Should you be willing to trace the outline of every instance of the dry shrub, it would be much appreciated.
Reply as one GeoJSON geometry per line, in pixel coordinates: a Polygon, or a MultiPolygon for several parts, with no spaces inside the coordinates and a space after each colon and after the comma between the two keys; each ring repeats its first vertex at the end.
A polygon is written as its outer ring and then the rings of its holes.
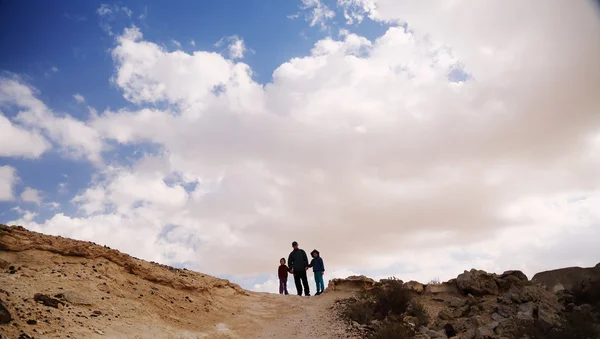
{"type": "Polygon", "coordinates": [[[376,339],[409,339],[414,337],[415,333],[413,330],[402,323],[398,322],[393,322],[385,321],[379,329],[369,338],[376,339]]]}
{"type": "Polygon", "coordinates": [[[343,315],[346,318],[352,321],[356,321],[360,324],[368,324],[374,319],[375,309],[375,305],[373,301],[369,299],[365,298],[359,298],[357,299],[350,299],[346,305],[343,315]]]}
{"type": "Polygon", "coordinates": [[[407,311],[409,303],[413,296],[412,292],[402,286],[402,282],[393,277],[388,284],[374,289],[372,293],[376,301],[376,307],[375,311],[384,319],[388,314],[401,314],[407,311]]]}
{"type": "Polygon", "coordinates": [[[417,322],[416,327],[418,328],[422,326],[428,326],[429,324],[429,317],[423,305],[419,303],[413,303],[410,308],[409,314],[417,319],[417,322]]]}

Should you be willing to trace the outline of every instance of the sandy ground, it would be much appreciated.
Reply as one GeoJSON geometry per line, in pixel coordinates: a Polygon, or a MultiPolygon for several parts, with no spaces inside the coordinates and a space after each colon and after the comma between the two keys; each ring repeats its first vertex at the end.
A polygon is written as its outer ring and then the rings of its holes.
{"type": "Polygon", "coordinates": [[[331,308],[336,299],[347,297],[347,293],[330,291],[320,296],[304,297],[249,292],[230,282],[195,272],[175,269],[143,261],[95,244],[48,236],[0,225],[0,298],[14,319],[7,324],[0,324],[0,338],[90,338],[345,338],[347,325],[337,318],[331,308]],[[42,304],[33,298],[39,292],[61,303],[55,307],[42,304]]]}

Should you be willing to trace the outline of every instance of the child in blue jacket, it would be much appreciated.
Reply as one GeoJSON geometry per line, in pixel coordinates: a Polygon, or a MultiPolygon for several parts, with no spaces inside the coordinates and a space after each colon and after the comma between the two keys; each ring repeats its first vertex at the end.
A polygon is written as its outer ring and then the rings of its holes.
{"type": "Polygon", "coordinates": [[[323,260],[320,256],[320,253],[316,249],[311,252],[311,255],[313,258],[308,266],[313,268],[314,277],[316,284],[317,293],[314,295],[320,295],[324,290],[324,284],[323,277],[325,270],[323,260]]]}

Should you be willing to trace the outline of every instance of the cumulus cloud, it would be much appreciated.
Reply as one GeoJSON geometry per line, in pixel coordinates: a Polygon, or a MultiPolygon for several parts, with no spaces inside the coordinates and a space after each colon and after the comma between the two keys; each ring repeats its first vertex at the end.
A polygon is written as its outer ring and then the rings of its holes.
{"type": "Polygon", "coordinates": [[[7,118],[0,113],[0,157],[15,157],[36,158],[51,148],[51,146],[47,140],[37,131],[31,131],[14,124],[7,118]]]}
{"type": "Polygon", "coordinates": [[[13,187],[17,180],[16,170],[10,166],[0,166],[0,201],[10,201],[14,200],[13,187]]]}
{"type": "MultiPolygon", "coordinates": [[[[600,224],[599,200],[600,141],[600,68],[600,21],[584,2],[549,1],[541,5],[500,2],[454,2],[446,6],[400,5],[395,0],[343,3],[376,5],[363,10],[377,20],[410,24],[389,28],[382,36],[371,40],[349,32],[317,41],[308,56],[292,59],[276,68],[271,82],[265,85],[254,82],[250,65],[209,52],[168,51],[145,38],[137,27],[127,28],[117,39],[112,54],[116,67],[114,81],[126,99],[140,107],[105,111],[84,124],[102,137],[124,145],[153,145],[157,151],[130,165],[110,166],[76,199],[81,216],[57,215],[43,223],[22,221],[27,227],[44,232],[101,242],[144,258],[167,263],[191,263],[206,273],[246,275],[273,274],[273,262],[289,253],[291,240],[297,240],[308,250],[318,247],[332,271],[369,271],[376,276],[400,275],[421,280],[450,277],[471,266],[495,270],[521,268],[530,274],[556,264],[542,255],[570,234],[596,234],[600,224]],[[471,75],[468,80],[457,81],[450,76],[457,70],[471,75]],[[141,107],[158,103],[165,109],[141,107]],[[239,252],[257,254],[240,257],[239,252]]],[[[592,265],[599,255],[597,245],[568,243],[563,248],[585,247],[589,252],[571,257],[575,261],[592,265]]],[[[34,100],[27,107],[42,105],[34,100]]]]}
{"type": "MultiPolygon", "coordinates": [[[[58,144],[66,155],[78,158],[85,158],[96,163],[101,163],[100,153],[103,148],[103,143],[98,132],[91,128],[87,124],[68,115],[58,116],[41,101],[35,95],[36,90],[24,83],[20,79],[4,78],[0,77],[0,105],[14,106],[21,109],[15,118],[20,124],[33,130],[41,130],[49,139],[58,144]]],[[[40,152],[43,142],[32,134],[26,134],[32,137],[37,144],[36,152],[40,152]]],[[[19,137],[23,138],[25,134],[21,133],[19,137]]],[[[33,145],[21,146],[31,148],[33,145]]]]}
{"type": "Polygon", "coordinates": [[[27,187],[21,194],[21,199],[25,202],[29,202],[37,204],[41,204],[42,200],[39,191],[29,187],[27,187]]]}

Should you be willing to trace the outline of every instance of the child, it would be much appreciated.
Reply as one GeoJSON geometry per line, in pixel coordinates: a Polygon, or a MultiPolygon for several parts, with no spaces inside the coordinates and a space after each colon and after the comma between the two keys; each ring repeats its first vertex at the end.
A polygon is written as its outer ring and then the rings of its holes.
{"type": "Polygon", "coordinates": [[[286,266],[286,262],[285,258],[281,258],[280,261],[280,265],[278,270],[279,282],[280,282],[279,287],[279,293],[282,294],[288,295],[289,294],[287,288],[288,271],[289,271],[288,267],[286,266]]]}
{"type": "Polygon", "coordinates": [[[314,295],[320,295],[324,290],[324,284],[323,277],[325,270],[323,260],[320,256],[320,253],[316,249],[311,252],[311,255],[313,258],[308,266],[313,268],[314,277],[316,284],[317,293],[314,295]]]}

